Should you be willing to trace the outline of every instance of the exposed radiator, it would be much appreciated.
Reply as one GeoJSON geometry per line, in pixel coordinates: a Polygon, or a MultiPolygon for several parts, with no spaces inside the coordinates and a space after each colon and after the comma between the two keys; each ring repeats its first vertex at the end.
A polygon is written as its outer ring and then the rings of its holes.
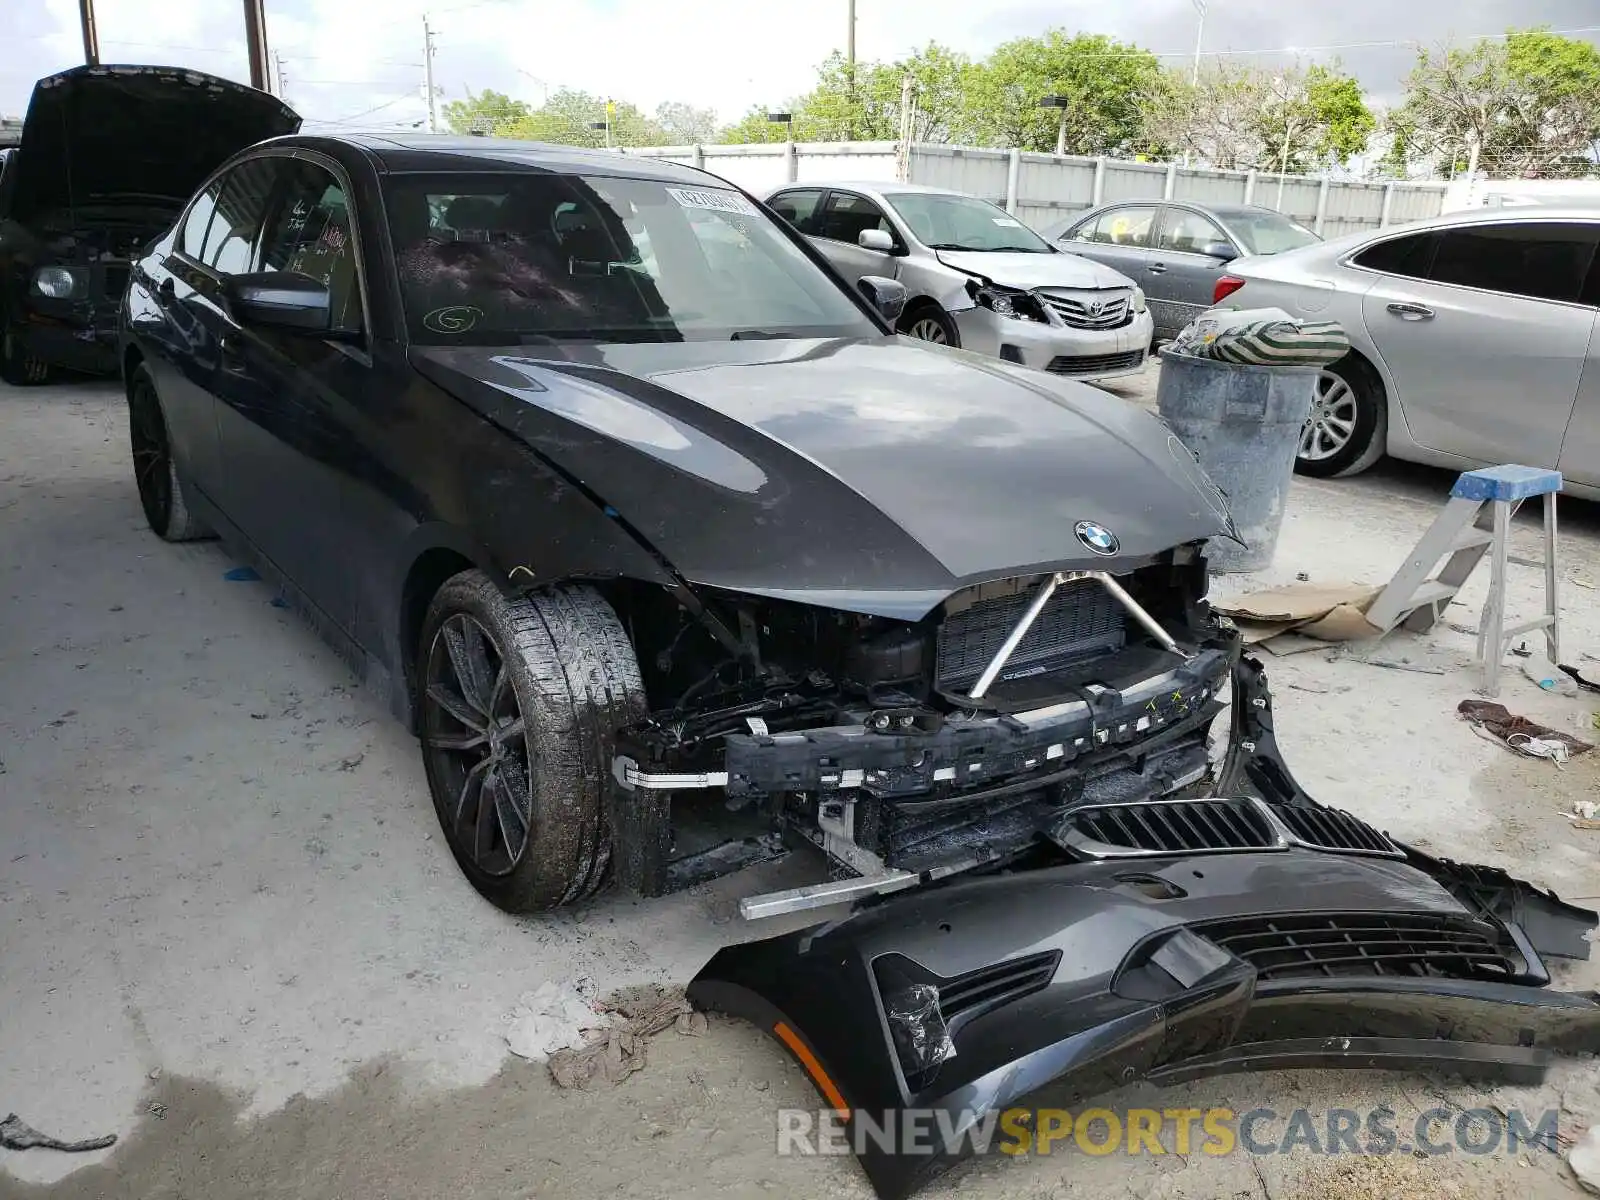
{"type": "MultiPolygon", "coordinates": [[[[1120,649],[1126,642],[1126,612],[1104,587],[1092,580],[1074,580],[1058,588],[1006,665],[999,678],[1004,680],[1045,673],[1095,655],[1120,649]]],[[[945,618],[939,629],[936,674],[940,688],[960,691],[975,682],[1030,604],[1035,593],[1031,590],[982,600],[945,618]]]]}

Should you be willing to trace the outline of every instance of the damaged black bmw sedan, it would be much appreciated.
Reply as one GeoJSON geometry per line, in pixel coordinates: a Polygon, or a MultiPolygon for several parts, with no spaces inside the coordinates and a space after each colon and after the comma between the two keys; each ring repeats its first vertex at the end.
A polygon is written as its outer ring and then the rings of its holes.
{"type": "Polygon", "coordinates": [[[269,140],[227,163],[136,268],[122,323],[135,478],[151,528],[171,541],[217,533],[262,567],[418,732],[437,812],[464,873],[493,903],[524,911],[574,901],[612,878],[650,895],[777,852],[781,835],[815,844],[838,866],[875,882],[949,873],[1034,850],[1065,805],[1099,797],[1160,797],[1204,777],[1205,733],[1238,651],[1205,607],[1204,539],[1227,530],[1224,504],[1180,443],[1153,417],[1084,385],[896,336],[897,283],[840,279],[799,236],[740,191],[694,169],[610,154],[502,142],[294,137],[269,140]]]}
{"type": "Polygon", "coordinates": [[[1433,1065],[1532,1077],[1552,1050],[1600,1050],[1600,1010],[1592,997],[1553,990],[1548,960],[1586,957],[1595,915],[1496,871],[1436,860],[1303,793],[1277,751],[1267,682],[1232,626],[1207,608],[1206,542],[1234,535],[1223,498],[1159,419],[1089,386],[892,333],[904,291],[886,278],[843,279],[791,228],[745,194],[700,171],[643,158],[498,141],[295,136],[266,141],[225,164],[135,268],[121,322],[134,471],[150,527],[173,542],[217,533],[262,568],[418,734],[436,813],[463,873],[493,904],[523,912],[579,901],[611,881],[654,896],[796,849],[817,855],[821,883],[744,899],[749,918],[855,901],[851,916],[814,930],[722,950],[689,988],[693,1001],[747,1016],[775,1033],[852,1122],[915,1109],[949,1118],[931,1159],[877,1146],[861,1158],[880,1195],[904,1195],[955,1152],[965,1122],[1057,1078],[1083,1093],[1131,1080],[1287,1065],[1433,1065]],[[1209,732],[1231,698],[1227,754],[1212,755],[1209,732]]]}

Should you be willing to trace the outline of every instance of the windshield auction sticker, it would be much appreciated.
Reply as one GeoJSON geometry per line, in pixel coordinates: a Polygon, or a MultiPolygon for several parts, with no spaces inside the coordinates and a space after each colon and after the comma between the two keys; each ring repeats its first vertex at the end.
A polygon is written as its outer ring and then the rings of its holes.
{"type": "Polygon", "coordinates": [[[755,215],[757,211],[754,205],[740,194],[728,191],[674,188],[664,189],[683,207],[750,215],[755,215]]]}

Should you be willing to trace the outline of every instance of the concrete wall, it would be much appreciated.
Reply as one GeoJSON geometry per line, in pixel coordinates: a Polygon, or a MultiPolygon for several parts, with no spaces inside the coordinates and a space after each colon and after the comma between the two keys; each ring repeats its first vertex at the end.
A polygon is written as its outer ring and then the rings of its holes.
{"type": "Polygon", "coordinates": [[[1170,198],[1219,203],[1253,203],[1282,211],[1327,237],[1425,218],[1445,211],[1445,183],[1375,183],[1127,161],[926,144],[913,145],[903,165],[895,142],[838,143],[636,148],[625,153],[697,165],[757,195],[789,182],[844,180],[887,182],[901,178],[978,195],[1003,206],[1035,228],[1045,229],[1097,204],[1119,200],[1170,198]]]}

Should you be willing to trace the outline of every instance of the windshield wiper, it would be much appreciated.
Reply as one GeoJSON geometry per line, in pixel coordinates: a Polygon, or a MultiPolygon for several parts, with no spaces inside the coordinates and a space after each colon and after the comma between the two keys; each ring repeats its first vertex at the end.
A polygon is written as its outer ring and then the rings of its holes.
{"type": "Polygon", "coordinates": [[[950,243],[928,243],[928,248],[936,250],[965,251],[970,251],[980,248],[969,247],[958,244],[950,243]]]}
{"type": "Polygon", "coordinates": [[[789,333],[757,329],[745,329],[732,332],[729,340],[783,340],[792,337],[789,333]]]}

